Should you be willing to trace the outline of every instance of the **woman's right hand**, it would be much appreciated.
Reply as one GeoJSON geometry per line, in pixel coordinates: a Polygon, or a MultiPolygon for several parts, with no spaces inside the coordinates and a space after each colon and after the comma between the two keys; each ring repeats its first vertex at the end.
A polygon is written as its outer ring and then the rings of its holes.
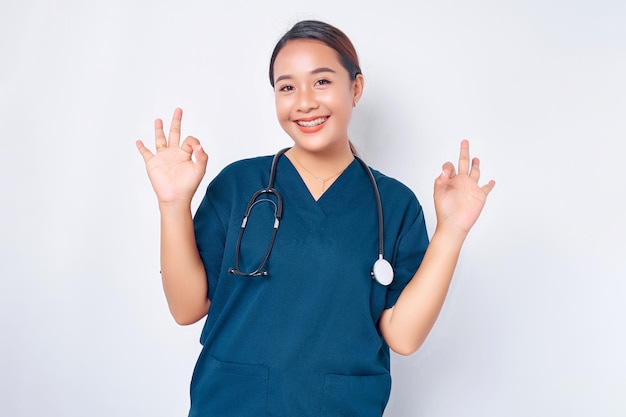
{"type": "Polygon", "coordinates": [[[147,172],[153,188],[157,196],[159,204],[167,204],[181,202],[189,204],[205,173],[208,159],[207,155],[196,138],[189,136],[180,145],[180,133],[182,114],[182,109],[176,107],[167,139],[163,130],[163,123],[161,119],[155,119],[155,135],[156,153],[152,153],[140,139],[136,143],[137,147],[145,162],[147,172]]]}

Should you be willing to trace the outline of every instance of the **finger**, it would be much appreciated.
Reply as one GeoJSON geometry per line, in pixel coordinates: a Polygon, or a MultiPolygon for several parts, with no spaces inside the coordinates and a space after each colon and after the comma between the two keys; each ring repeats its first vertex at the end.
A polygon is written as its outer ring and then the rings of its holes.
{"type": "Polygon", "coordinates": [[[177,107],[174,111],[169,133],[169,146],[179,146],[180,140],[181,125],[182,115],[182,109],[177,107]]]}
{"type": "Polygon", "coordinates": [[[479,182],[478,181],[480,177],[480,161],[477,157],[472,159],[471,168],[469,174],[470,178],[477,182],[479,182]]]}
{"type": "Polygon", "coordinates": [[[200,146],[200,141],[196,138],[192,136],[187,136],[181,145],[180,144],[181,149],[190,154],[193,153],[194,149],[200,146]]]}
{"type": "Polygon", "coordinates": [[[157,151],[162,148],[167,146],[167,140],[164,133],[163,128],[163,123],[161,119],[156,119],[154,123],[155,133],[155,141],[156,149],[157,151]]]}
{"type": "Polygon", "coordinates": [[[468,174],[470,166],[469,149],[469,141],[465,139],[461,141],[461,146],[458,166],[458,170],[459,174],[468,174]]]}
{"type": "Polygon", "coordinates": [[[447,162],[443,164],[442,169],[442,174],[447,178],[451,179],[455,177],[456,173],[454,165],[450,162],[447,162]]]}
{"type": "Polygon", "coordinates": [[[139,151],[145,162],[147,162],[153,155],[151,151],[146,147],[145,146],[141,140],[137,140],[136,143],[137,148],[139,151]]]}
{"type": "Polygon", "coordinates": [[[496,184],[494,180],[490,180],[487,184],[480,188],[488,195],[493,189],[495,185],[496,184]]]}
{"type": "Polygon", "coordinates": [[[181,149],[195,156],[197,170],[198,168],[203,175],[208,161],[208,156],[202,147],[199,140],[196,137],[189,136],[182,142],[181,149]]]}

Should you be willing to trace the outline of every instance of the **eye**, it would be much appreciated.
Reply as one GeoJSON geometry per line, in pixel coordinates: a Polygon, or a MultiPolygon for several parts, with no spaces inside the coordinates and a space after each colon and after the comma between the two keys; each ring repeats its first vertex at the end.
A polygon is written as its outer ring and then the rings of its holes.
{"type": "Polygon", "coordinates": [[[316,85],[326,85],[331,84],[331,81],[330,81],[326,79],[321,79],[316,82],[316,85]]]}
{"type": "Polygon", "coordinates": [[[294,90],[294,87],[290,85],[283,85],[285,86],[281,86],[278,91],[285,92],[289,92],[294,90]]]}

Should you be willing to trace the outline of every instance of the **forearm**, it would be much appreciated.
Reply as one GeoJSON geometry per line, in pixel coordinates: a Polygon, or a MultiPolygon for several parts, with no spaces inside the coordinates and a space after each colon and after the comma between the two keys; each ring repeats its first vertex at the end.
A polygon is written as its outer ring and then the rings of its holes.
{"type": "Polygon", "coordinates": [[[161,267],[163,287],[170,311],[177,323],[182,324],[193,324],[207,314],[210,302],[207,298],[207,283],[205,270],[196,245],[191,212],[189,204],[171,205],[160,205],[161,217],[161,267]]]}
{"type": "Polygon", "coordinates": [[[402,292],[395,305],[390,309],[385,311],[381,317],[380,327],[384,337],[389,346],[395,351],[402,354],[410,354],[417,350],[423,343],[434,324],[444,303],[466,234],[455,231],[443,230],[438,228],[433,236],[418,270],[402,292]]]}

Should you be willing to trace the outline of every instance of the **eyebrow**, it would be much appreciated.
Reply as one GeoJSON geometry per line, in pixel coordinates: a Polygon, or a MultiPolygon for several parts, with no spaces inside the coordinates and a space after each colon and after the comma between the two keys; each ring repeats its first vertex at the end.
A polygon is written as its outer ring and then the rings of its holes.
{"type": "MultiPolygon", "coordinates": [[[[313,75],[326,72],[335,73],[336,73],[336,71],[330,68],[325,67],[321,67],[313,70],[309,73],[313,75]]],[[[275,80],[275,84],[282,80],[286,79],[290,79],[294,78],[290,75],[282,75],[275,80]]]]}

